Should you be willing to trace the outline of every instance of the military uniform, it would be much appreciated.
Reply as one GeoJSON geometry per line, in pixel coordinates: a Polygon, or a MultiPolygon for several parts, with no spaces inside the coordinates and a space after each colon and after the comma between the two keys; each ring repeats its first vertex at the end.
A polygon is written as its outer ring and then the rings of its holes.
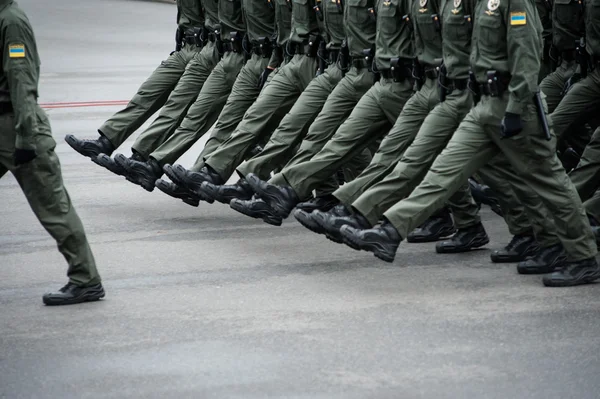
{"type": "Polygon", "coordinates": [[[216,150],[205,157],[204,163],[220,176],[220,182],[225,182],[231,175],[235,169],[243,160],[248,149],[262,138],[267,137],[277,126],[315,76],[318,65],[317,51],[319,43],[322,38],[322,33],[319,28],[318,18],[311,1],[300,1],[292,0],[292,31],[290,39],[290,52],[295,53],[290,62],[280,69],[248,110],[229,138],[220,145],[216,150]]]}
{"type": "Polygon", "coordinates": [[[44,296],[44,302],[50,306],[101,299],[104,295],[99,274],[81,222],[64,187],[58,158],[54,151],[56,144],[53,139],[48,118],[37,103],[40,61],[33,31],[24,12],[12,0],[0,0],[0,40],[2,59],[0,70],[0,178],[9,170],[15,176],[36,216],[44,227],[58,243],[58,248],[68,262],[69,283],[58,292],[44,296]]]}
{"type": "MultiPolygon", "coordinates": [[[[98,130],[101,135],[99,140],[81,140],[72,135],[67,135],[65,141],[83,155],[93,158],[102,153],[110,154],[137,130],[144,123],[165,104],[171,92],[176,86],[189,64],[200,51],[195,33],[204,26],[205,18],[202,5],[200,0],[187,1],[177,0],[177,16],[178,28],[176,38],[176,50],[165,60],[161,64],[143,84],[125,108],[114,115],[101,126],[98,130]]],[[[140,145],[140,152],[145,149],[140,145]]]]}
{"type": "MultiPolygon", "coordinates": [[[[389,261],[393,260],[399,242],[415,227],[421,223],[433,212],[473,173],[501,150],[524,180],[540,197],[553,216],[559,237],[570,257],[560,270],[544,278],[544,284],[552,286],[576,285],[593,281],[600,276],[600,270],[594,258],[597,252],[593,234],[576,191],[557,158],[555,151],[555,138],[545,139],[533,100],[534,93],[538,91],[537,78],[542,50],[541,35],[541,24],[532,3],[521,0],[489,0],[478,2],[475,11],[475,24],[472,38],[471,67],[483,92],[482,99],[463,120],[447,146],[437,158],[422,182],[408,197],[386,211],[384,223],[373,229],[359,230],[346,226],[341,228],[342,237],[355,247],[372,251],[378,256],[389,261]]],[[[552,270],[529,270],[540,273],[552,270]]]]}
{"type": "MultiPolygon", "coordinates": [[[[538,81],[540,82],[556,68],[555,54],[555,50],[552,45],[553,39],[553,18],[555,7],[552,3],[559,4],[564,4],[572,0],[535,0],[536,8],[542,24],[543,30],[542,35],[544,48],[543,49],[540,71],[538,77],[538,81]]],[[[577,4],[574,0],[572,4],[577,4]]]]}
{"type": "Polygon", "coordinates": [[[202,48],[187,65],[184,73],[173,90],[169,95],[168,99],[160,111],[157,117],[147,129],[138,136],[132,147],[132,152],[140,154],[142,158],[147,160],[150,154],[169,137],[173,134],[186,115],[188,110],[197,98],[204,84],[219,61],[220,57],[217,47],[217,41],[220,37],[219,30],[218,2],[214,0],[201,1],[205,19],[204,28],[199,34],[199,43],[202,43],[202,48]]]}
{"type": "MultiPolygon", "coordinates": [[[[343,13],[338,3],[330,1],[326,1],[319,6],[323,16],[324,34],[325,34],[328,66],[325,70],[312,80],[274,132],[260,154],[241,164],[237,169],[238,174],[243,178],[247,173],[254,173],[266,179],[275,168],[291,158],[292,152],[299,144],[308,131],[309,127],[322,109],[328,97],[336,86],[342,79],[344,74],[342,62],[347,61],[342,59],[345,55],[340,54],[345,35],[344,27],[349,25],[345,20],[347,13],[343,13]]],[[[372,29],[374,37],[374,27],[367,27],[366,32],[372,29]]]]}
{"type": "Polygon", "coordinates": [[[235,121],[255,99],[258,94],[257,84],[259,75],[269,63],[269,58],[255,52],[245,64],[245,53],[244,46],[254,45],[258,48],[258,37],[271,37],[274,31],[274,13],[267,3],[239,0],[219,2],[219,18],[221,22],[221,36],[224,42],[224,53],[221,60],[213,70],[178,129],[164,143],[151,153],[149,157],[154,160],[161,166],[172,163],[182,155],[214,125],[224,108],[229,112],[223,114],[223,123],[226,119],[235,121]],[[249,43],[245,43],[243,38],[247,28],[249,43]],[[235,99],[237,100],[237,107],[227,106],[235,99]],[[248,17],[245,22],[244,13],[248,17]]]}
{"type": "MultiPolygon", "coordinates": [[[[231,37],[230,41],[224,43],[225,54],[213,71],[180,126],[173,135],[151,154],[147,163],[129,160],[122,156],[116,156],[115,161],[122,164],[128,170],[127,179],[141,185],[147,190],[152,191],[156,181],[162,174],[163,166],[171,164],[184,153],[217,122],[210,138],[219,137],[222,141],[229,136],[248,108],[255,100],[260,93],[259,80],[266,66],[276,67],[281,61],[279,54],[266,46],[261,46],[261,37],[271,42],[275,34],[275,12],[268,2],[256,2],[247,0],[230,2],[226,1],[219,3],[222,37],[231,37]],[[248,28],[247,39],[241,40],[244,28],[248,28]],[[228,21],[223,15],[227,14],[236,16],[228,21]],[[245,57],[250,57],[246,62],[245,57]]],[[[214,141],[209,141],[203,152],[211,150],[210,143],[214,141]]]]}
{"type": "MultiPolygon", "coordinates": [[[[404,105],[413,92],[410,68],[414,50],[412,39],[412,22],[408,16],[411,10],[410,1],[377,2],[377,26],[374,68],[381,73],[381,78],[360,100],[350,115],[318,153],[308,160],[302,150],[311,134],[303,141],[299,152],[294,158],[303,157],[303,162],[292,161],[268,182],[272,185],[291,187],[296,204],[300,199],[310,196],[312,190],[316,188],[339,168],[370,144],[379,139],[392,127],[404,105]],[[393,58],[397,59],[392,70],[393,58]]],[[[429,10],[421,16],[429,35],[435,34],[432,19],[433,11],[429,10]]],[[[309,130],[319,134],[321,127],[318,123],[320,118],[327,118],[326,112],[331,108],[329,99],[322,112],[309,130]]],[[[277,211],[280,217],[286,217],[295,204],[289,203],[286,209],[277,211]]],[[[320,145],[328,135],[320,134],[320,145]]],[[[341,106],[332,102],[336,108],[341,106]]],[[[332,95],[336,93],[337,86],[332,95]]],[[[433,38],[429,36],[425,40],[433,38]]]]}

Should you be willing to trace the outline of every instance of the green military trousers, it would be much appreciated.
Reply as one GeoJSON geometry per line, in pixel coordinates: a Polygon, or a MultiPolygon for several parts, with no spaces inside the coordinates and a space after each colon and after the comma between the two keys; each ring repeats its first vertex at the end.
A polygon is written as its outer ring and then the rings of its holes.
{"type": "Polygon", "coordinates": [[[491,161],[478,170],[477,174],[481,176],[483,182],[499,194],[497,198],[510,233],[514,235],[533,234],[540,245],[544,248],[559,243],[553,219],[539,197],[516,171],[509,161],[506,155],[499,152],[491,161]]]}
{"type": "Polygon", "coordinates": [[[172,135],[186,115],[189,108],[194,103],[207,79],[220,58],[214,42],[208,42],[194,57],[187,65],[184,73],[179,80],[176,86],[169,95],[168,99],[160,111],[158,116],[147,129],[138,136],[132,147],[133,150],[147,159],[150,154],[169,137],[172,135]]]}
{"type": "Polygon", "coordinates": [[[264,88],[256,100],[248,109],[230,137],[205,159],[205,164],[209,166],[221,176],[224,180],[228,179],[242,162],[248,149],[262,138],[274,131],[268,127],[277,127],[286,114],[293,106],[315,76],[317,68],[317,58],[298,54],[282,68],[276,74],[264,88]]]}
{"type": "MultiPolygon", "coordinates": [[[[365,217],[372,225],[376,224],[384,212],[398,201],[410,194],[426,174],[435,158],[443,149],[460,123],[471,107],[472,101],[468,90],[452,92],[442,103],[438,103],[432,111],[423,115],[425,107],[421,105],[420,115],[416,115],[413,124],[418,129],[407,138],[409,146],[401,149],[400,159],[382,180],[378,179],[370,189],[362,191],[358,187],[346,192],[343,185],[334,195],[346,205],[350,205],[365,217]]],[[[465,212],[474,214],[471,219],[479,221],[476,207],[468,194],[468,185],[463,184],[457,193],[455,202],[459,204],[466,203],[465,212]]],[[[409,108],[405,106],[392,131],[408,131],[404,126],[404,119],[409,120],[412,115],[409,108]]],[[[439,93],[437,89],[432,89],[430,95],[422,97],[421,101],[436,101],[433,92],[439,93]]],[[[456,217],[456,223],[459,228],[467,227],[460,221],[466,218],[456,217]]],[[[463,206],[459,205],[456,210],[462,210],[463,206]]],[[[411,99],[407,104],[416,102],[411,99]]]]}
{"type": "Polygon", "coordinates": [[[287,165],[282,171],[271,179],[271,183],[291,186],[299,198],[305,198],[324,181],[350,160],[358,155],[374,141],[382,138],[390,129],[398,117],[404,105],[412,93],[412,86],[409,81],[395,82],[391,79],[382,78],[371,87],[360,99],[350,114],[332,136],[328,134],[330,130],[322,128],[342,119],[336,115],[346,117],[340,111],[348,109],[348,100],[343,100],[355,98],[353,89],[350,96],[343,96],[348,87],[343,79],[335,88],[320,114],[311,127],[308,135],[301,145],[300,149],[294,158],[305,155],[301,150],[314,142],[321,143],[331,137],[329,141],[309,160],[291,165],[287,165]],[[314,132],[312,136],[317,136],[316,140],[310,135],[314,132]],[[307,139],[312,140],[306,144],[307,139]],[[334,101],[329,102],[332,97],[334,101]],[[329,119],[330,115],[334,118],[329,119]]]}
{"type": "Polygon", "coordinates": [[[571,171],[569,175],[578,192],[581,199],[584,203],[587,213],[591,215],[598,221],[600,221],[600,195],[597,194],[597,191],[600,187],[600,127],[594,133],[591,140],[584,150],[580,161],[576,168],[571,171]]]}
{"type": "Polygon", "coordinates": [[[152,115],[164,105],[170,94],[185,71],[188,64],[199,51],[199,47],[192,44],[187,44],[179,51],[175,52],[160,64],[149,77],[140,87],[137,92],[124,109],[116,113],[99,128],[99,132],[108,138],[114,146],[118,147],[138,129],[152,115]]]}
{"type": "Polygon", "coordinates": [[[353,181],[339,188],[333,195],[343,203],[349,205],[368,189],[389,174],[399,160],[406,149],[413,141],[425,119],[431,111],[439,102],[439,93],[437,79],[427,79],[421,89],[416,92],[407,101],[390,131],[383,139],[369,166],[353,181]]]}
{"type": "Polygon", "coordinates": [[[280,123],[261,152],[251,159],[240,165],[237,169],[238,174],[243,178],[249,173],[253,173],[266,181],[272,171],[291,157],[293,151],[300,143],[308,131],[309,127],[321,111],[328,97],[342,78],[342,71],[336,63],[332,63],[323,73],[312,80],[280,123]]]}
{"type": "Polygon", "coordinates": [[[597,115],[600,110],[600,68],[597,68],[590,72],[587,77],[574,85],[567,93],[551,115],[552,121],[556,135],[560,138],[564,135],[572,133],[570,129],[574,126],[582,125],[589,121],[597,118],[597,115]]]}
{"type": "MultiPolygon", "coordinates": [[[[575,61],[563,61],[557,69],[544,78],[540,85],[540,90],[545,94],[549,112],[553,113],[564,97],[565,86],[568,81],[576,72],[578,65],[575,61]]],[[[591,137],[591,132],[587,129],[583,123],[578,123],[570,126],[567,139],[570,145],[574,148],[577,153],[581,154],[585,146],[589,141],[591,137]]],[[[559,141],[559,148],[561,146],[559,141]]]]}
{"type": "Polygon", "coordinates": [[[409,196],[386,211],[384,215],[396,228],[403,237],[424,221],[450,197],[464,182],[471,175],[501,151],[528,185],[536,192],[554,219],[558,237],[572,260],[576,261],[593,257],[597,252],[595,240],[580,199],[572,183],[566,174],[555,153],[556,139],[553,135],[551,142],[546,140],[537,117],[535,107],[532,102],[528,104],[521,117],[524,129],[519,134],[507,139],[502,139],[500,135],[500,125],[508,102],[507,98],[493,98],[485,95],[477,106],[473,108],[461,123],[446,147],[436,159],[421,183],[409,196]]]}
{"type": "Polygon", "coordinates": [[[215,67],[206,81],[194,103],[189,109],[185,117],[178,128],[166,141],[150,154],[151,158],[155,159],[161,166],[174,163],[181,156],[212,127],[224,110],[228,109],[229,115],[225,118],[234,118],[238,114],[244,112],[235,107],[227,104],[231,104],[234,99],[238,100],[240,107],[246,107],[253,102],[257,95],[257,86],[258,76],[269,60],[254,54],[244,66],[244,55],[234,52],[226,52],[223,57],[215,67]]]}
{"type": "Polygon", "coordinates": [[[48,119],[43,111],[38,107],[36,116],[38,132],[36,137],[37,157],[30,162],[23,165],[15,166],[13,159],[15,147],[16,134],[13,113],[8,113],[0,116],[0,178],[8,171],[12,172],[24,193],[33,211],[45,229],[56,240],[59,250],[69,265],[67,273],[70,282],[79,286],[94,285],[100,283],[101,279],[96,268],[96,264],[87,240],[83,225],[72,204],[68,193],[63,184],[60,163],[55,151],[56,144],[52,136],[48,119]]]}

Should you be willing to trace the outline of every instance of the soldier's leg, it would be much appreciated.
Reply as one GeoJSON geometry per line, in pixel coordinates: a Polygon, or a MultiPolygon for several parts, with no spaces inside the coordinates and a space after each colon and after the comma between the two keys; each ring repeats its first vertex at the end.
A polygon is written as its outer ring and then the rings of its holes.
{"type": "MultiPolygon", "coordinates": [[[[425,119],[422,126],[414,140],[390,174],[365,192],[352,203],[345,203],[345,205],[352,206],[368,219],[371,224],[375,224],[386,210],[410,194],[426,175],[430,167],[438,155],[444,148],[458,127],[460,122],[469,110],[472,104],[471,97],[468,90],[460,93],[454,94],[433,109],[425,119]]],[[[444,205],[438,206],[438,210],[444,205]]]]}
{"type": "MultiPolygon", "coordinates": [[[[299,149],[288,162],[282,171],[301,163],[309,160],[322,149],[325,144],[329,141],[341,124],[345,121],[361,98],[369,89],[372,85],[373,79],[373,75],[365,70],[358,71],[354,66],[339,83],[328,97],[322,110],[310,126],[307,134],[301,143],[299,149]]],[[[276,184],[286,184],[281,172],[272,177],[271,181],[276,184]]]]}
{"type": "MultiPolygon", "coordinates": [[[[540,198],[555,222],[557,235],[572,261],[580,261],[594,257],[597,251],[593,234],[580,199],[574,186],[566,174],[556,155],[555,148],[555,138],[548,142],[544,137],[533,104],[530,104],[521,116],[524,127],[523,132],[506,140],[502,140],[498,134],[497,130],[487,129],[489,135],[499,147],[524,181],[540,198]]],[[[498,118],[499,123],[501,116],[498,107],[502,104],[498,101],[490,104],[494,118],[498,118]]]]}
{"type": "MultiPolygon", "coordinates": [[[[401,237],[405,237],[434,213],[463,185],[472,174],[496,154],[498,150],[483,131],[484,127],[480,120],[482,111],[485,112],[480,102],[464,119],[448,143],[446,147],[436,159],[422,181],[412,192],[408,197],[389,208],[383,215],[396,229],[401,237]]],[[[405,156],[410,155],[407,150],[405,156]]]]}
{"type": "Polygon", "coordinates": [[[317,155],[308,162],[285,169],[282,173],[289,186],[291,186],[299,198],[303,198],[309,195],[314,188],[334,174],[338,169],[368,146],[372,141],[384,136],[398,116],[403,106],[413,92],[409,82],[394,82],[382,79],[373,86],[360,100],[346,121],[341,125],[332,138],[317,155]]]}
{"type": "Polygon", "coordinates": [[[174,53],[161,64],[141,86],[125,108],[115,114],[98,129],[100,133],[107,137],[115,148],[120,146],[132,134],[153,114],[164,105],[170,93],[175,87],[178,81],[183,74],[188,63],[197,52],[194,45],[186,45],[182,50],[174,53]]]}
{"type": "Polygon", "coordinates": [[[600,190],[597,190],[591,198],[584,202],[584,206],[587,214],[592,217],[596,224],[600,224],[600,190]]]}
{"type": "Polygon", "coordinates": [[[595,130],[595,131],[590,142],[586,147],[583,153],[580,161],[576,168],[569,173],[569,176],[575,187],[582,201],[586,201],[594,195],[598,189],[600,184],[600,128],[595,130]]]}
{"type": "Polygon", "coordinates": [[[2,132],[0,136],[0,167],[3,171],[10,170],[14,175],[25,195],[33,211],[42,225],[56,241],[60,252],[65,258],[69,266],[67,273],[70,282],[78,286],[90,286],[100,283],[101,279],[96,268],[96,264],[85,234],[84,228],[72,204],[69,196],[63,184],[60,163],[54,151],[56,144],[51,135],[49,122],[40,109],[38,116],[38,133],[36,137],[37,157],[29,163],[15,167],[12,157],[14,150],[15,135],[14,128],[14,122],[9,115],[0,116],[0,125],[2,132]]]}
{"type": "Polygon", "coordinates": [[[341,79],[341,70],[334,64],[329,67],[325,73],[315,78],[302,93],[287,115],[283,119],[260,154],[241,164],[237,169],[238,174],[243,177],[249,173],[253,173],[263,179],[267,179],[269,175],[276,165],[283,163],[300,143],[308,131],[309,127],[318,115],[335,86],[341,79]]]}
{"type": "Polygon", "coordinates": [[[569,129],[574,126],[581,125],[592,119],[600,109],[600,68],[597,68],[584,79],[573,86],[565,96],[550,116],[553,124],[553,129],[556,134],[557,138],[562,139],[569,129]]]}
{"type": "Polygon", "coordinates": [[[208,77],[215,66],[219,61],[219,56],[214,43],[209,42],[187,65],[184,73],[180,79],[156,118],[148,128],[138,136],[135,142],[132,146],[132,150],[141,155],[145,159],[175,131],[185,116],[188,110],[194,102],[208,77]]]}
{"type": "MultiPolygon", "coordinates": [[[[225,105],[243,65],[243,55],[236,53],[228,52],[212,71],[201,90],[196,100],[189,110],[186,116],[175,133],[153,152],[150,157],[157,161],[161,166],[175,162],[184,153],[211,128],[225,105]]],[[[253,77],[256,86],[258,75],[253,77]]],[[[249,72],[247,78],[252,79],[249,72]]]]}
{"type": "Polygon", "coordinates": [[[299,55],[295,55],[293,60],[280,70],[264,88],[257,100],[251,105],[229,138],[205,160],[205,164],[209,166],[226,181],[243,160],[248,149],[269,132],[266,128],[270,125],[278,125],[282,118],[292,107],[302,92],[308,85],[313,78],[317,67],[316,58],[299,55]]]}
{"type": "Polygon", "coordinates": [[[439,100],[439,94],[436,81],[428,78],[426,84],[407,101],[394,125],[390,131],[384,138],[369,165],[358,178],[343,186],[335,192],[335,196],[342,202],[348,204],[354,202],[362,193],[388,175],[402,156],[404,152],[410,145],[414,139],[428,114],[439,100]]]}

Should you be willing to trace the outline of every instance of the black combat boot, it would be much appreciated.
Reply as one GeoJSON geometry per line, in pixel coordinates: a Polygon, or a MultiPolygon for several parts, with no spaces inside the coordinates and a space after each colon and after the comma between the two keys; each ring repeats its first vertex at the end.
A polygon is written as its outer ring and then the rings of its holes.
{"type": "Polygon", "coordinates": [[[232,199],[247,200],[251,199],[254,194],[249,184],[243,179],[239,179],[234,185],[216,185],[207,181],[203,182],[201,185],[200,191],[204,196],[225,204],[229,204],[232,199]]]}
{"type": "MultiPolygon", "coordinates": [[[[349,216],[353,213],[341,204],[334,207],[328,211],[324,212],[317,210],[310,212],[300,209],[295,209],[294,214],[295,218],[305,227],[310,230],[318,234],[326,234],[326,230],[318,223],[318,219],[326,218],[326,216],[321,214],[330,213],[336,216],[349,216]]],[[[341,243],[343,241],[337,241],[341,243]]]]}
{"type": "Polygon", "coordinates": [[[154,191],[156,181],[161,177],[163,173],[162,169],[156,160],[152,158],[145,162],[136,161],[126,157],[122,154],[118,154],[113,158],[117,164],[125,170],[125,176],[128,181],[141,186],[145,189],[150,192],[154,191]]]}
{"type": "Polygon", "coordinates": [[[376,257],[387,262],[393,262],[398,247],[402,238],[394,226],[387,221],[370,229],[362,230],[357,229],[348,225],[343,226],[339,229],[345,243],[354,249],[358,248],[362,250],[373,252],[376,257]]]}
{"type": "Polygon", "coordinates": [[[206,197],[201,193],[195,192],[188,189],[184,183],[177,177],[182,173],[179,169],[179,174],[174,171],[174,167],[180,167],[182,171],[186,169],[179,165],[172,166],[174,165],[167,164],[163,167],[163,171],[169,178],[174,184],[184,189],[193,195],[194,197],[211,204],[215,201],[211,198],[206,197]]]}
{"type": "Polygon", "coordinates": [[[532,233],[527,233],[525,234],[515,235],[504,249],[496,250],[491,253],[491,260],[495,263],[507,263],[520,262],[526,260],[527,257],[535,255],[540,249],[539,245],[532,233]]]}
{"type": "MultiPolygon", "coordinates": [[[[344,240],[340,232],[341,226],[349,226],[358,229],[368,229],[372,227],[368,220],[361,214],[356,212],[350,212],[345,206],[341,205],[328,212],[320,212],[315,215],[315,220],[321,227],[324,231],[327,238],[336,243],[344,243],[344,240]]],[[[352,242],[346,242],[347,245],[352,246],[352,242]]],[[[353,247],[353,248],[357,250],[360,248],[353,247]]]]}
{"type": "Polygon", "coordinates": [[[566,262],[567,258],[561,243],[540,249],[537,253],[530,258],[526,260],[519,262],[517,266],[517,270],[519,274],[543,274],[552,273],[557,268],[561,266],[566,262]]]}
{"type": "Polygon", "coordinates": [[[255,196],[250,200],[246,200],[232,199],[229,205],[233,209],[247,216],[258,219],[262,219],[266,223],[276,226],[280,226],[282,223],[282,218],[275,214],[272,208],[263,200],[255,196]]]}
{"type": "Polygon", "coordinates": [[[101,135],[98,139],[90,140],[82,140],[77,138],[73,135],[67,135],[64,140],[76,151],[82,155],[90,158],[94,158],[102,153],[106,154],[110,156],[114,152],[115,148],[111,142],[105,136],[101,135]]]}
{"type": "MultiPolygon", "coordinates": [[[[126,176],[126,172],[124,168],[117,164],[115,160],[108,155],[103,153],[101,153],[96,157],[91,160],[98,165],[103,167],[107,169],[113,173],[120,176],[126,176]]],[[[135,151],[129,159],[135,161],[144,162],[147,160],[135,151]]]]}
{"type": "Polygon", "coordinates": [[[455,235],[448,240],[436,243],[436,253],[460,253],[469,251],[483,246],[489,243],[489,238],[482,224],[480,223],[475,224],[475,225],[459,229],[455,235]]]}
{"type": "Polygon", "coordinates": [[[339,204],[339,200],[331,194],[322,196],[318,196],[307,201],[298,203],[295,208],[308,212],[312,212],[316,210],[326,212],[334,207],[339,204]]]}
{"type": "Polygon", "coordinates": [[[192,206],[197,207],[199,206],[200,198],[195,195],[184,188],[173,183],[162,179],[158,179],[155,183],[155,185],[159,190],[168,195],[174,198],[181,199],[185,203],[192,206]]]}
{"type": "Polygon", "coordinates": [[[262,180],[257,176],[251,173],[246,176],[247,183],[249,183],[255,193],[266,202],[275,213],[277,215],[282,218],[287,218],[294,208],[300,201],[293,189],[289,186],[278,186],[262,180]]]}
{"type": "Polygon", "coordinates": [[[434,242],[450,236],[456,232],[456,229],[449,211],[444,208],[444,209],[431,217],[420,226],[407,235],[407,242],[414,243],[434,242]]]}
{"type": "Polygon", "coordinates": [[[600,268],[595,258],[591,258],[574,262],[565,262],[560,269],[550,274],[543,277],[543,285],[550,287],[564,287],[580,285],[590,283],[600,278],[600,268]]]}
{"type": "Polygon", "coordinates": [[[172,172],[181,185],[202,197],[205,197],[201,190],[202,183],[206,181],[218,185],[224,184],[226,182],[213,169],[207,166],[204,167],[198,172],[189,171],[180,165],[174,165],[172,168],[172,172]]]}
{"type": "Polygon", "coordinates": [[[49,293],[43,295],[43,304],[50,306],[67,305],[100,300],[105,296],[104,289],[100,283],[91,286],[81,287],[78,286],[73,283],[69,282],[57,292],[49,293]]]}

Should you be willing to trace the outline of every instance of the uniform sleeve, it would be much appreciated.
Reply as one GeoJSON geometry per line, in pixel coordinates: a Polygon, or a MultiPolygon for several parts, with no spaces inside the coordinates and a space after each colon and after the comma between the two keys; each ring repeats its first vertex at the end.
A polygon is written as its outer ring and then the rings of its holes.
{"type": "Polygon", "coordinates": [[[521,114],[534,95],[538,90],[538,76],[542,54],[542,44],[539,20],[533,1],[523,0],[511,0],[510,5],[507,9],[505,18],[507,27],[507,42],[509,71],[511,75],[511,80],[509,86],[509,99],[506,112],[521,114]]]}
{"type": "Polygon", "coordinates": [[[14,110],[15,122],[15,128],[17,135],[15,144],[17,149],[35,150],[35,143],[34,139],[37,132],[37,102],[38,90],[37,86],[39,69],[37,62],[36,48],[31,30],[27,27],[16,24],[11,24],[5,28],[3,48],[3,68],[7,78],[12,105],[14,110]]]}

